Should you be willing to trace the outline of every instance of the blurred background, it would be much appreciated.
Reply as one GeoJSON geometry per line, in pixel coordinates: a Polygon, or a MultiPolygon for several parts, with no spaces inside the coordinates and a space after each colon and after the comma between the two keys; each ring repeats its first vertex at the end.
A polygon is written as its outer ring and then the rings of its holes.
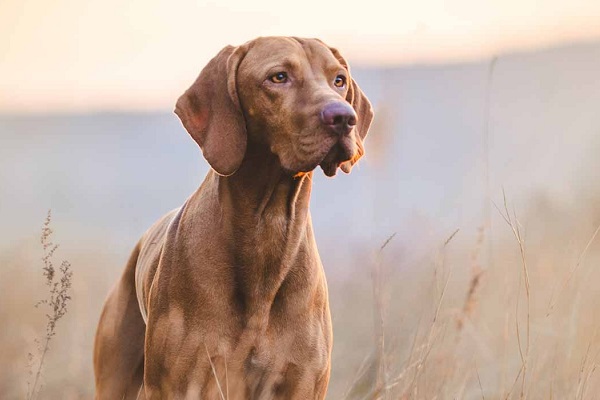
{"type": "Polygon", "coordinates": [[[600,286],[600,244],[596,241],[600,220],[600,3],[592,0],[507,1],[425,0],[418,2],[326,2],[309,0],[294,4],[263,0],[244,2],[179,1],[3,0],[0,4],[0,355],[0,399],[25,398],[29,380],[28,353],[37,354],[36,341],[45,337],[46,312],[33,306],[46,296],[40,235],[48,210],[52,209],[53,242],[59,243],[55,264],[68,259],[73,271],[72,300],[51,341],[41,377],[40,398],[73,399],[93,397],[92,340],[102,304],[139,236],[163,213],[180,205],[201,182],[209,167],[172,111],[176,99],[193,81],[207,61],[227,44],[238,45],[257,36],[280,35],[318,37],[341,51],[351,64],[353,75],[375,106],[376,120],[366,142],[367,154],[351,174],[328,178],[316,171],[311,205],[316,236],[329,282],[335,339],[330,399],[598,398],[600,286]]]}

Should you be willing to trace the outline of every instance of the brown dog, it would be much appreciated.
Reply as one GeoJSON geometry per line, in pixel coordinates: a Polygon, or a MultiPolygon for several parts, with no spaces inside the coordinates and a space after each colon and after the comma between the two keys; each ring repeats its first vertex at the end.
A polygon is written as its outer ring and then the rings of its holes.
{"type": "Polygon", "coordinates": [[[95,340],[94,363],[98,399],[220,399],[324,399],[328,385],[332,336],[326,281],[313,234],[309,209],[312,171],[319,165],[328,176],[334,176],[338,167],[347,173],[363,153],[363,142],[373,116],[370,104],[350,75],[347,64],[337,51],[317,40],[277,37],[259,38],[238,47],[225,47],[203,70],[195,82],[178,101],[175,112],[212,167],[199,189],[179,208],[166,215],[145,233],[133,252],[121,278],[108,297],[100,320],[95,340]]]}

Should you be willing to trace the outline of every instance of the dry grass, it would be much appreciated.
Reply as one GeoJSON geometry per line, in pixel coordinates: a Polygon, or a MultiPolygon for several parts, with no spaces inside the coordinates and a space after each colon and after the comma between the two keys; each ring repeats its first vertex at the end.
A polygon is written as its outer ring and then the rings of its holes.
{"type": "MultiPolygon", "coordinates": [[[[538,231],[533,220],[530,230],[526,230],[505,199],[497,214],[504,223],[503,231],[498,226],[494,248],[496,257],[482,264],[479,254],[487,233],[480,227],[472,239],[459,243],[452,249],[454,240],[443,241],[437,256],[430,258],[430,268],[423,264],[406,268],[407,276],[390,279],[393,274],[373,278],[379,282],[387,282],[387,287],[378,287],[374,297],[374,304],[381,304],[386,292],[392,292],[397,301],[386,302],[387,311],[377,310],[376,315],[386,315],[395,322],[377,320],[372,330],[375,334],[373,354],[365,360],[357,377],[352,380],[344,399],[446,399],[469,398],[516,399],[593,399],[600,390],[600,379],[596,374],[600,353],[597,320],[599,293],[594,287],[592,277],[599,278],[592,265],[600,259],[600,248],[593,245],[600,228],[591,226],[587,217],[578,220],[582,224],[562,232],[576,242],[580,250],[574,253],[563,243],[552,241],[557,232],[538,231]],[[395,347],[387,348],[384,377],[380,373],[380,344],[391,342],[398,343],[395,347]],[[420,275],[431,274],[432,278],[428,286],[420,275]],[[474,243],[475,250],[468,252],[468,242],[474,243]],[[526,235],[534,245],[529,248],[526,235]],[[393,318],[401,313],[404,318],[393,318]],[[383,324],[390,328],[382,331],[383,324]]],[[[559,217],[551,229],[566,229],[559,217]]],[[[551,210],[536,209],[527,216],[532,217],[551,210]]],[[[386,269],[378,265],[375,270],[380,273],[386,269]]],[[[392,255],[391,269],[398,256],[392,255]]],[[[550,213],[545,217],[557,217],[550,213]]],[[[565,237],[558,233],[557,239],[565,237]]]]}
{"type": "MultiPolygon", "coordinates": [[[[373,256],[357,248],[356,263],[344,269],[352,279],[340,280],[330,274],[329,279],[335,338],[332,377],[329,394],[330,399],[593,399],[600,390],[597,368],[600,361],[600,337],[598,332],[600,292],[594,282],[600,279],[599,271],[594,267],[600,260],[600,247],[596,241],[599,231],[600,211],[582,207],[579,213],[560,208],[546,199],[532,199],[530,207],[517,212],[505,201],[494,213],[494,225],[457,231],[435,240],[424,252],[413,253],[406,237],[392,236],[373,256]],[[494,254],[487,254],[490,240],[494,254]]],[[[109,287],[119,273],[126,254],[104,259],[67,251],[66,257],[81,267],[72,279],[73,300],[69,312],[51,336],[52,350],[45,354],[42,399],[89,399],[93,394],[91,359],[93,334],[101,306],[109,287]]],[[[11,322],[0,333],[0,399],[26,398],[28,372],[25,356],[32,341],[47,324],[32,305],[46,287],[61,288],[58,272],[42,275],[31,267],[39,257],[32,242],[3,255],[0,273],[0,319],[11,322]],[[54,284],[47,286],[48,276],[53,276],[54,284]],[[16,291],[14,282],[21,282],[16,291]]],[[[49,239],[43,256],[55,253],[49,239]]],[[[227,384],[222,384],[219,398],[227,398],[227,384]]]]}
{"type": "Polygon", "coordinates": [[[63,260],[57,270],[54,264],[54,254],[60,245],[52,243],[51,211],[49,210],[43,226],[40,240],[44,253],[42,258],[43,264],[42,272],[47,290],[46,298],[39,301],[35,304],[35,308],[45,309],[46,322],[45,333],[42,338],[36,338],[35,343],[38,350],[34,353],[30,352],[27,356],[29,371],[29,378],[27,382],[27,400],[33,400],[38,398],[42,390],[42,375],[44,368],[44,363],[49,350],[51,341],[55,336],[58,321],[66,315],[68,303],[71,299],[70,292],[73,275],[69,261],[63,260]]]}

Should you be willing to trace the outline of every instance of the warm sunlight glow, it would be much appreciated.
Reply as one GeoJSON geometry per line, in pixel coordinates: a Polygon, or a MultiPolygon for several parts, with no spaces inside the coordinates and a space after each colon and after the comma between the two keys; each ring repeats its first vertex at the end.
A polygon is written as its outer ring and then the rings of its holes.
{"type": "Polygon", "coordinates": [[[177,2],[142,0],[123,1],[111,0],[6,0],[0,3],[0,111],[57,111],[119,109],[169,109],[179,93],[191,82],[208,59],[226,44],[238,44],[259,35],[290,35],[318,37],[341,49],[354,65],[366,65],[451,62],[482,59],[499,53],[600,38],[600,2],[593,0],[502,1],[484,2],[476,0],[393,2],[378,0],[345,3],[307,0],[294,4],[270,0],[217,2],[184,0],[177,2]]]}

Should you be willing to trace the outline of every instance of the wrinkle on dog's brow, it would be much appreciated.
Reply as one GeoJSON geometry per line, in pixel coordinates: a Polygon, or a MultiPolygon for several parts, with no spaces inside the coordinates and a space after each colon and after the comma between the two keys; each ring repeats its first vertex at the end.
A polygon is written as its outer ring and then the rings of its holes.
{"type": "Polygon", "coordinates": [[[303,47],[307,62],[314,77],[320,75],[318,74],[332,75],[341,70],[347,71],[345,67],[337,60],[326,46],[318,42],[311,42],[307,41],[302,47],[303,47]]]}
{"type": "Polygon", "coordinates": [[[311,60],[312,58],[312,50],[310,47],[309,42],[304,42],[301,46],[305,54],[306,60],[311,60]]]}
{"type": "Polygon", "coordinates": [[[288,69],[294,71],[295,71],[301,68],[301,64],[297,61],[292,59],[287,58],[279,60],[276,60],[264,66],[267,71],[274,72],[279,72],[274,70],[277,68],[279,68],[288,69]]]}

